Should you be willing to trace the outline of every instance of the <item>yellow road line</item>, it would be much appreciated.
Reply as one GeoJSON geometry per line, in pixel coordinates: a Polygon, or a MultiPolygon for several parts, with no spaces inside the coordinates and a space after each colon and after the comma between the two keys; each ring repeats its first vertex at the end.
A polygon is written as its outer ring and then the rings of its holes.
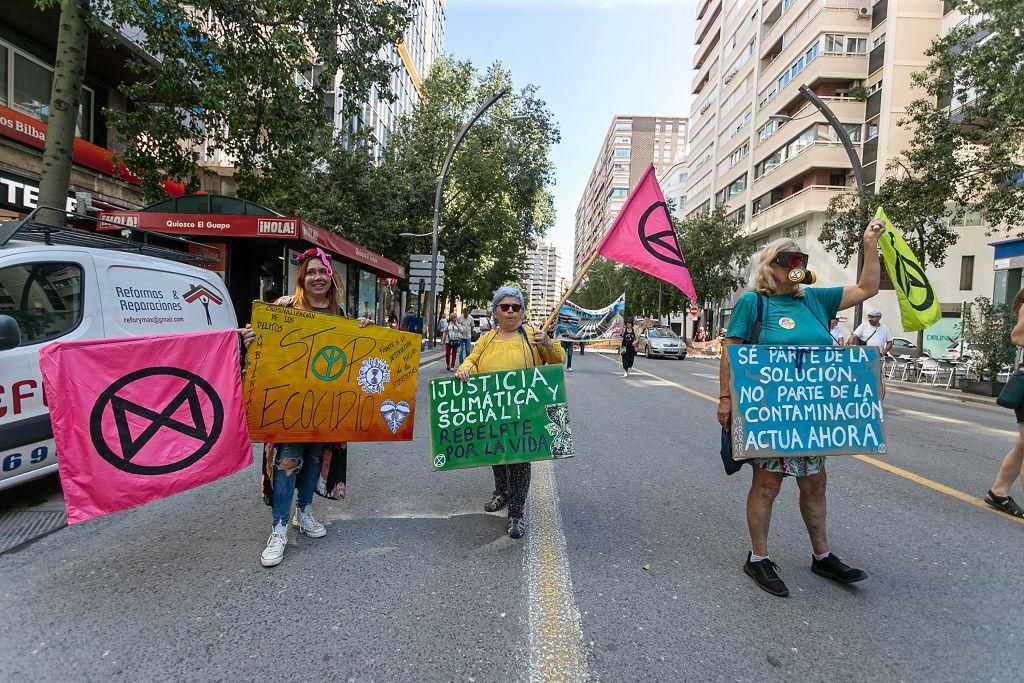
{"type": "MultiPolygon", "coordinates": [[[[853,455],[855,459],[897,475],[924,486],[980,508],[1004,518],[1023,524],[1024,519],[1011,516],[995,509],[985,503],[983,499],[965,493],[958,490],[887,463],[865,455],[853,455]]],[[[951,418],[943,418],[916,411],[904,409],[896,409],[902,412],[928,418],[961,424],[1016,436],[1016,432],[980,426],[951,418]]],[[[654,378],[704,399],[717,404],[719,399],[642,370],[633,371],[654,378]]]]}
{"type": "Polygon", "coordinates": [[[995,509],[985,503],[983,499],[973,496],[887,463],[864,455],[853,455],[854,458],[902,477],[970,504],[1007,519],[1024,524],[1024,519],[1011,516],[995,509]]]}
{"type": "Polygon", "coordinates": [[[528,507],[529,528],[527,535],[527,550],[524,560],[527,580],[529,660],[528,680],[532,683],[542,683],[550,681],[585,681],[589,679],[578,610],[575,602],[554,476],[550,462],[535,463],[528,507]]]}

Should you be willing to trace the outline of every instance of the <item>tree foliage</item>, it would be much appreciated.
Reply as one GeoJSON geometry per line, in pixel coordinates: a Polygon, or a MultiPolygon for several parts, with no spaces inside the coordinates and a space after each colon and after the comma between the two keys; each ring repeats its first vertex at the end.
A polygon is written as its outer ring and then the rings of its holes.
{"type": "MultiPolygon", "coordinates": [[[[257,196],[274,192],[276,183],[296,183],[330,145],[333,128],[323,106],[345,91],[344,108],[353,113],[374,87],[387,98],[392,67],[386,50],[399,42],[415,0],[193,0],[185,4],[171,0],[107,0],[92,4],[90,22],[100,30],[103,25],[117,27],[141,48],[127,63],[137,78],[118,87],[130,105],[127,111],[105,110],[122,150],[123,161],[142,179],[145,192],[154,198],[162,195],[161,184],[167,176],[184,181],[191,189],[198,187],[196,162],[201,148],[209,154],[224,152],[233,162],[241,194],[257,196]]],[[[57,0],[39,0],[42,6],[55,4],[57,0]]]]}
{"type": "MultiPolygon", "coordinates": [[[[411,115],[401,118],[390,138],[381,170],[399,187],[398,200],[406,206],[400,224],[391,228],[393,232],[430,233],[434,193],[445,155],[464,124],[482,104],[503,87],[510,93],[497,102],[469,131],[451,162],[445,184],[440,219],[439,249],[445,256],[445,297],[454,296],[471,301],[489,300],[491,292],[500,284],[521,282],[526,253],[555,222],[550,190],[554,177],[549,155],[551,146],[559,141],[559,131],[545,102],[538,97],[536,86],[528,85],[515,91],[510,72],[497,62],[480,72],[469,62],[447,58],[436,61],[424,82],[421,100],[411,115]]],[[[406,243],[421,254],[430,250],[430,237],[406,243]]]]}
{"type": "Polygon", "coordinates": [[[857,251],[865,224],[880,204],[923,264],[942,266],[947,250],[958,240],[958,232],[949,225],[960,223],[966,212],[980,212],[995,229],[1024,225],[1024,188],[1021,163],[1024,150],[1024,74],[1019,57],[1024,51],[1024,5],[1016,0],[960,0],[959,9],[972,18],[933,43],[926,53],[930,61],[925,71],[913,75],[920,97],[911,103],[899,124],[912,130],[909,146],[887,167],[885,177],[873,198],[851,193],[838,196],[831,202],[820,240],[845,266],[857,251]]]}
{"type": "Polygon", "coordinates": [[[996,304],[986,297],[978,297],[970,307],[963,319],[963,339],[976,356],[977,372],[981,381],[995,381],[997,374],[1002,371],[1003,366],[1011,362],[1014,351],[1010,336],[1011,331],[1016,321],[1016,316],[1009,306],[1002,304],[996,304]]]}

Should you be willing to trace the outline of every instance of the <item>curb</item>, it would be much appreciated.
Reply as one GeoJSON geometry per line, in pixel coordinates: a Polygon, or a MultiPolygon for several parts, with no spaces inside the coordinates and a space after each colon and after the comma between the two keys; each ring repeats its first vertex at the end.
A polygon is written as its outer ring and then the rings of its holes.
{"type": "Polygon", "coordinates": [[[998,407],[995,398],[986,397],[959,392],[948,392],[909,385],[905,386],[886,383],[886,390],[909,394],[918,394],[947,399],[972,404],[998,407]]]}

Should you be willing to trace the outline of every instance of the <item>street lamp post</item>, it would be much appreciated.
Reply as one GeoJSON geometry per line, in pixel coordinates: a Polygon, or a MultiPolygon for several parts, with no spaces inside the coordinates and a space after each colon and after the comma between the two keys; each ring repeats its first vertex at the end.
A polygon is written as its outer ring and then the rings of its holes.
{"type": "MultiPolygon", "coordinates": [[[[863,199],[866,188],[863,166],[855,146],[846,129],[833,112],[807,85],[803,84],[799,88],[799,92],[812,104],[819,110],[836,133],[844,148],[849,158],[857,186],[863,199]]],[[[856,273],[859,278],[863,266],[864,254],[862,241],[858,248],[857,266],[856,273]]],[[[863,302],[855,306],[855,328],[861,324],[863,315],[863,302]]],[[[789,121],[792,117],[784,115],[772,115],[768,118],[780,121],[789,121]]]]}
{"type": "Polygon", "coordinates": [[[427,323],[429,327],[428,336],[428,345],[429,349],[434,349],[434,321],[437,297],[436,292],[439,220],[444,181],[451,161],[457,149],[473,124],[496,102],[508,92],[508,88],[504,88],[495,94],[477,110],[474,114],[463,126],[454,142],[448,151],[444,160],[439,180],[436,188],[433,215],[432,234],[432,253],[430,288],[430,295],[428,299],[428,310],[427,323]]]}

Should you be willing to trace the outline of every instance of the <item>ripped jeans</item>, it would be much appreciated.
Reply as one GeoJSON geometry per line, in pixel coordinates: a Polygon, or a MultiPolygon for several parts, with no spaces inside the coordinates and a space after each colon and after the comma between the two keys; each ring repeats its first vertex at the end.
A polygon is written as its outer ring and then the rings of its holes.
{"type": "Polygon", "coordinates": [[[275,528],[287,525],[291,510],[292,500],[297,490],[297,504],[300,510],[312,503],[314,490],[320,474],[321,462],[325,444],[321,443],[287,443],[279,444],[275,455],[272,500],[273,523],[275,528]]]}

